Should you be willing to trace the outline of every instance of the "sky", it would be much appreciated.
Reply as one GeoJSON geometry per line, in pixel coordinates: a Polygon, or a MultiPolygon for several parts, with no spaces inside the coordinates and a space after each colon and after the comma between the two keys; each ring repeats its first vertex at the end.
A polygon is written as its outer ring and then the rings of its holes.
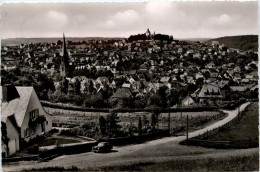
{"type": "Polygon", "coordinates": [[[10,3],[1,5],[1,35],[2,39],[8,38],[27,37],[61,37],[63,32],[68,37],[128,37],[133,34],[145,33],[148,27],[152,33],[170,34],[175,38],[213,38],[226,36],[258,34],[258,20],[257,1],[249,2],[222,1],[220,2],[174,2],[115,2],[63,3],[10,3]]]}

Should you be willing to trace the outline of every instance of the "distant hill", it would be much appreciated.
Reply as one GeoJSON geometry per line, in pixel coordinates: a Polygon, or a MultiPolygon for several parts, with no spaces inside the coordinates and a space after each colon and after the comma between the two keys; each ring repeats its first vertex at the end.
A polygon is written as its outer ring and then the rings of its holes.
{"type": "Polygon", "coordinates": [[[201,42],[205,42],[213,38],[174,38],[182,41],[193,42],[197,42],[197,41],[201,42]]]}
{"type": "MultiPolygon", "coordinates": [[[[33,43],[33,44],[38,43],[44,42],[49,43],[57,43],[58,40],[61,40],[62,42],[62,37],[58,38],[14,38],[2,39],[1,42],[2,46],[10,45],[8,46],[24,44],[33,43]]],[[[78,37],[66,37],[66,41],[80,42],[85,41],[96,39],[97,40],[102,40],[121,39],[125,39],[123,38],[117,38],[99,37],[82,37],[84,38],[78,37]]]]}
{"type": "Polygon", "coordinates": [[[213,39],[203,42],[206,44],[211,44],[213,40],[214,41],[219,41],[220,44],[223,44],[227,46],[227,47],[240,49],[243,50],[249,50],[258,51],[258,35],[242,35],[240,36],[230,36],[218,38],[213,39]]]}

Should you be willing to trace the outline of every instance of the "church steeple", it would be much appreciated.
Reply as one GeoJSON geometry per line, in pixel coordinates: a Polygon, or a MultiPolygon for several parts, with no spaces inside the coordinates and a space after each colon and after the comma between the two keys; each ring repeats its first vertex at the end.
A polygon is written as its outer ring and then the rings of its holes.
{"type": "Polygon", "coordinates": [[[68,55],[66,45],[65,36],[63,32],[63,51],[62,49],[63,53],[63,57],[66,57],[64,56],[68,57],[68,55]]]}
{"type": "Polygon", "coordinates": [[[69,59],[67,50],[65,36],[63,32],[63,40],[62,55],[61,60],[60,71],[60,75],[66,77],[68,77],[69,73],[69,59]]]}

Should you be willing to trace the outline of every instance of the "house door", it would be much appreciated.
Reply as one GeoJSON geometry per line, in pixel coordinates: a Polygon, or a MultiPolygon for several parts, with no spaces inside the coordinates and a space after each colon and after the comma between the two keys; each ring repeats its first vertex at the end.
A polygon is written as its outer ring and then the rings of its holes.
{"type": "Polygon", "coordinates": [[[42,122],[41,124],[42,132],[45,132],[45,122],[42,122]]]}

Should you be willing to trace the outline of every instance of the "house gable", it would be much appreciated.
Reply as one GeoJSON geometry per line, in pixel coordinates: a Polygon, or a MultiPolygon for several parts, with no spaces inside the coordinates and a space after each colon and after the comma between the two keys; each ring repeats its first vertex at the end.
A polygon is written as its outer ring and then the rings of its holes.
{"type": "MultiPolygon", "coordinates": [[[[25,130],[29,129],[27,128],[32,128],[32,126],[29,126],[30,112],[37,110],[39,116],[43,116],[45,117],[47,122],[45,122],[45,130],[46,132],[51,130],[52,126],[52,119],[50,114],[46,113],[42,106],[36,93],[34,89],[33,89],[30,97],[26,111],[24,115],[24,119],[22,124],[21,127],[21,137],[23,138],[27,137],[25,135],[25,130]]],[[[39,135],[43,132],[40,125],[37,125],[36,130],[34,135],[30,135],[30,138],[35,137],[37,136],[35,135],[39,135]]]]}
{"type": "Polygon", "coordinates": [[[17,123],[20,128],[22,125],[27,108],[30,98],[31,92],[32,94],[33,87],[16,87],[17,90],[20,96],[21,97],[12,100],[8,102],[2,102],[2,112],[1,112],[3,116],[9,116],[13,114],[15,115],[15,118],[17,123]]]}

